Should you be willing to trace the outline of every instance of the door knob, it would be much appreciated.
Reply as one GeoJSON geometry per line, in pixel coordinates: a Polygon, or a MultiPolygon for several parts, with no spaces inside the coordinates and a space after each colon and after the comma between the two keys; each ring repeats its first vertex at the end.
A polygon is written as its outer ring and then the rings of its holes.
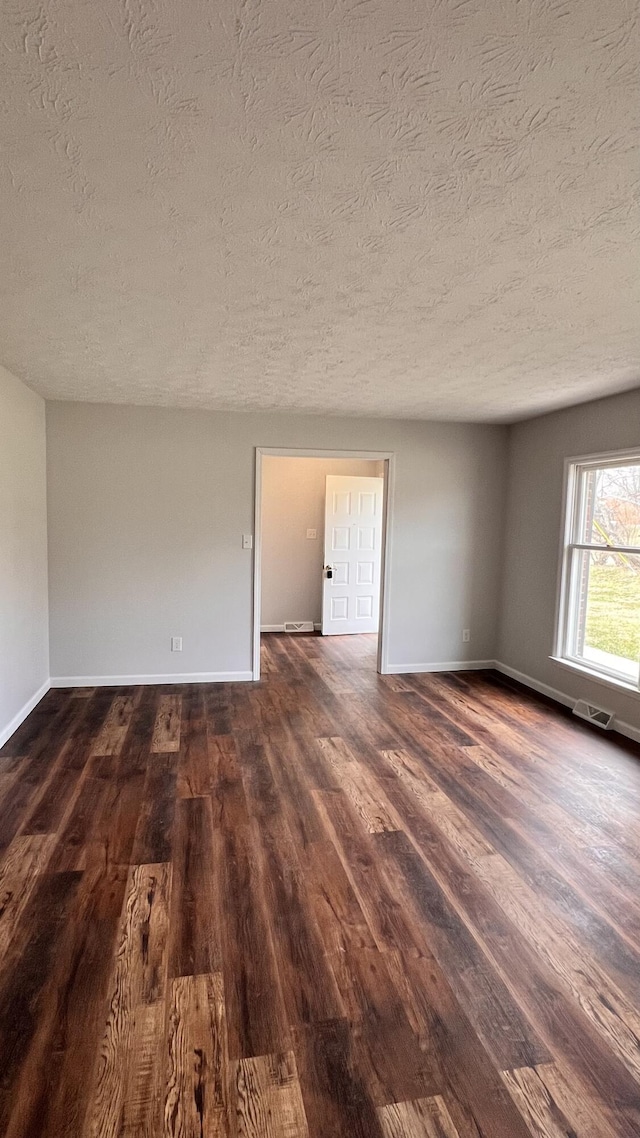
{"type": "Polygon", "coordinates": [[[333,576],[333,567],[329,565],[325,565],[324,569],[326,576],[327,579],[331,579],[333,576]]]}

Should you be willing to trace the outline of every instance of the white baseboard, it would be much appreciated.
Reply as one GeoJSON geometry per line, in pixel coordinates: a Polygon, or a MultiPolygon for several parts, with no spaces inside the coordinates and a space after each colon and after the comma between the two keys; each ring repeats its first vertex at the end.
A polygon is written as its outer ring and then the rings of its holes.
{"type": "MultiPolygon", "coordinates": [[[[539,693],[547,696],[567,707],[573,707],[576,699],[559,690],[496,660],[494,664],[495,669],[539,693]]],[[[635,742],[640,743],[640,729],[614,716],[614,730],[635,742]]]]}
{"type": "Polygon", "coordinates": [[[494,660],[477,660],[475,661],[458,661],[404,664],[400,665],[390,664],[386,666],[384,674],[412,674],[447,671],[459,671],[492,669],[496,666],[494,660]]]}
{"type": "Polygon", "coordinates": [[[23,706],[20,710],[7,725],[6,727],[0,730],[0,746],[4,745],[36,706],[48,691],[52,683],[48,679],[23,706]]]}
{"type": "Polygon", "coordinates": [[[535,679],[513,668],[496,660],[494,666],[496,670],[512,678],[526,686],[538,692],[551,698],[565,706],[572,707],[576,700],[570,697],[565,693],[553,687],[535,679]]]}
{"type": "MultiPolygon", "coordinates": [[[[284,633],[285,629],[284,623],[280,624],[269,624],[261,625],[260,629],[261,633],[284,633]]],[[[313,626],[315,631],[321,631],[321,623],[314,622],[313,626]]]]}
{"type": "Polygon", "coordinates": [[[232,672],[167,674],[137,675],[93,676],[73,676],[51,677],[50,686],[54,688],[108,686],[125,686],[179,684],[244,682],[253,680],[252,671],[236,671],[232,672]]]}

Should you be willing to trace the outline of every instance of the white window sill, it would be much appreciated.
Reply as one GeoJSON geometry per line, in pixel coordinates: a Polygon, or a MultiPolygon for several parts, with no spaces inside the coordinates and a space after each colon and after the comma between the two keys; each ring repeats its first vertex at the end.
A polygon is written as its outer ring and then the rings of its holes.
{"type": "Polygon", "coordinates": [[[640,690],[637,685],[623,679],[605,675],[580,663],[566,658],[561,658],[553,655],[549,657],[554,663],[571,671],[615,690],[621,690],[625,693],[640,697],[640,690]]]}

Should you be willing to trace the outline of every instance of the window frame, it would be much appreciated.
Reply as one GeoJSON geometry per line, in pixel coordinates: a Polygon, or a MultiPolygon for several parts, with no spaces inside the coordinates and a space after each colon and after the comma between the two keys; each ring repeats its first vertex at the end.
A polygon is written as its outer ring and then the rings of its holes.
{"type": "Polygon", "coordinates": [[[607,548],[614,552],[628,553],[635,556],[640,556],[640,546],[601,546],[573,540],[579,532],[582,512],[582,497],[583,475],[594,469],[640,463],[640,446],[632,449],[565,458],[563,472],[563,505],[558,568],[558,578],[554,644],[551,659],[555,662],[605,685],[640,696],[640,662],[637,682],[569,653],[577,610],[577,596],[572,568],[575,550],[589,551],[607,548]]]}

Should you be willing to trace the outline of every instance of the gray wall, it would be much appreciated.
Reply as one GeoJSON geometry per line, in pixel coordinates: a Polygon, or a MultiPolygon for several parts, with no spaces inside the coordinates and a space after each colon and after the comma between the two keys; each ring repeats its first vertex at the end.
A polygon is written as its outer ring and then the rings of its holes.
{"type": "Polygon", "coordinates": [[[241,548],[241,534],[253,531],[254,446],[389,450],[398,454],[389,584],[389,660],[397,668],[495,657],[506,429],[488,426],[208,412],[53,402],[47,405],[50,539],[51,673],[53,677],[103,677],[248,673],[251,668],[252,553],[241,548]],[[171,634],[185,638],[182,655],[169,652],[171,634]],[[462,628],[472,629],[471,643],[462,645],[462,628]]]}
{"type": "Polygon", "coordinates": [[[11,734],[48,678],[47,520],[46,515],[45,402],[0,366],[0,744],[11,734]]]}
{"type": "Polygon", "coordinates": [[[264,455],[262,466],[262,626],[281,625],[290,620],[320,622],[322,607],[326,475],[377,476],[383,472],[380,463],[354,460],[272,456],[264,455]],[[308,528],[316,529],[317,539],[308,539],[305,534],[308,528]]]}
{"type": "Polygon", "coordinates": [[[626,723],[640,728],[640,697],[615,690],[578,675],[548,659],[553,650],[563,489],[563,471],[565,458],[640,446],[640,390],[568,409],[511,427],[509,445],[507,528],[498,656],[499,661],[574,699],[585,698],[616,713],[626,723]]]}

